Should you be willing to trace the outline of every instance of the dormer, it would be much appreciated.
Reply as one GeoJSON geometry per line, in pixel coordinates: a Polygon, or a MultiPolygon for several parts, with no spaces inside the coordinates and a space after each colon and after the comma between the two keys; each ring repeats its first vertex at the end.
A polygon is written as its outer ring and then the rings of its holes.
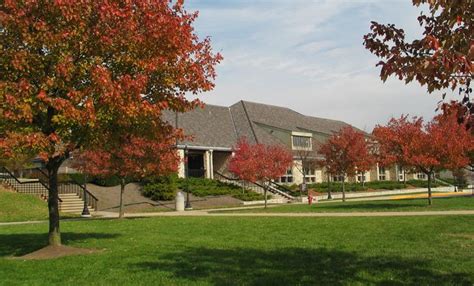
{"type": "Polygon", "coordinates": [[[312,133],[300,132],[292,132],[291,134],[292,150],[312,150],[312,133]]]}

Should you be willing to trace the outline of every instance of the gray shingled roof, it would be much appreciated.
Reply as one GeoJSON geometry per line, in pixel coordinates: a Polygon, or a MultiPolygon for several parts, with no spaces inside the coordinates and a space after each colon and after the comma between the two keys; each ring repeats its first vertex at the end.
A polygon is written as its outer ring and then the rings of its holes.
{"type": "MultiPolygon", "coordinates": [[[[288,108],[245,101],[240,101],[228,107],[211,105],[207,105],[203,108],[198,108],[192,111],[178,114],[178,127],[183,128],[186,134],[194,136],[193,141],[181,142],[179,144],[187,144],[190,146],[211,147],[232,148],[240,137],[246,137],[250,143],[260,143],[272,145],[284,143],[259,126],[261,124],[289,131],[310,132],[324,134],[328,136],[335,132],[339,131],[343,126],[351,126],[344,122],[335,120],[306,116],[288,108]]],[[[166,111],[163,118],[175,126],[176,117],[174,112],[166,111]]],[[[319,142],[314,142],[312,147],[317,147],[319,142]]]]}
{"type": "MultiPolygon", "coordinates": [[[[190,135],[194,138],[183,142],[179,142],[179,144],[185,144],[190,146],[211,147],[231,148],[235,145],[237,138],[233,122],[228,107],[217,106],[213,105],[207,105],[203,108],[197,108],[191,111],[184,113],[178,113],[178,127],[183,129],[186,135],[190,135]]],[[[176,126],[176,113],[169,111],[164,111],[164,119],[174,126],[176,126]]]]}

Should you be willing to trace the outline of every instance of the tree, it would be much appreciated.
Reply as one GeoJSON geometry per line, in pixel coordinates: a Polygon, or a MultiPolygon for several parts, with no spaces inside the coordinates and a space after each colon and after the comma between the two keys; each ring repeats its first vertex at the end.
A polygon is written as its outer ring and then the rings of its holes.
{"type": "Polygon", "coordinates": [[[293,155],[284,147],[275,145],[253,144],[249,144],[245,138],[241,138],[238,143],[235,149],[235,154],[229,162],[229,171],[231,172],[241,179],[254,183],[259,182],[263,183],[264,188],[265,208],[267,207],[267,192],[271,181],[277,179],[282,176],[293,163],[293,155]]]}
{"type": "Polygon", "coordinates": [[[139,180],[149,176],[166,175],[177,172],[180,159],[175,145],[176,136],[171,133],[167,137],[153,140],[145,138],[134,137],[124,138],[115,146],[105,145],[106,148],[103,147],[85,150],[74,157],[73,164],[74,168],[88,175],[109,177],[114,176],[120,178],[120,195],[119,218],[123,218],[124,214],[124,203],[123,196],[127,179],[132,179],[139,180]]]}
{"type": "MultiPolygon", "coordinates": [[[[473,151],[473,141],[470,132],[464,124],[459,124],[458,119],[455,113],[445,112],[435,117],[431,122],[424,124],[422,118],[415,117],[410,120],[407,116],[403,116],[399,119],[391,119],[390,125],[399,130],[393,142],[397,142],[399,148],[401,148],[403,155],[403,161],[412,166],[419,172],[426,174],[428,179],[428,204],[432,204],[431,182],[436,172],[446,169],[454,170],[465,166],[469,163],[468,152],[473,151]]],[[[446,106],[443,110],[449,110],[446,106]]]]}
{"type": "Polygon", "coordinates": [[[389,166],[395,164],[403,169],[404,185],[406,182],[406,170],[411,168],[407,158],[405,144],[419,132],[422,127],[422,118],[414,118],[413,121],[408,120],[408,116],[403,115],[399,118],[391,118],[386,126],[377,125],[374,129],[372,133],[376,142],[376,148],[374,148],[378,162],[383,166],[389,166]]]}
{"type": "Polygon", "coordinates": [[[418,81],[421,85],[425,85],[430,93],[434,91],[449,88],[453,90],[459,87],[464,96],[462,102],[468,107],[467,111],[474,114],[474,107],[469,97],[472,90],[470,86],[473,76],[474,42],[472,38],[473,25],[472,16],[474,12],[474,2],[470,0],[455,0],[451,1],[439,0],[412,0],[414,5],[428,4],[429,14],[422,13],[418,18],[419,25],[424,29],[422,38],[407,42],[404,30],[397,28],[392,24],[384,25],[373,21],[370,26],[371,32],[364,36],[364,47],[381,59],[377,66],[381,66],[380,78],[384,81],[390,76],[395,76],[408,83],[414,80],[418,81]]]}
{"type": "Polygon", "coordinates": [[[329,173],[342,176],[342,199],[345,203],[345,179],[349,176],[355,176],[358,171],[358,166],[362,166],[363,168],[372,161],[372,156],[366,139],[363,133],[357,131],[350,127],[344,127],[328,139],[327,142],[320,147],[319,152],[324,158],[323,163],[329,173]]]}
{"type": "Polygon", "coordinates": [[[314,152],[311,150],[296,150],[295,155],[296,159],[299,160],[299,163],[294,165],[298,171],[302,174],[303,178],[303,187],[304,188],[300,188],[300,196],[302,196],[302,193],[303,189],[306,191],[306,177],[309,173],[312,170],[316,170],[314,169],[318,166],[318,162],[317,160],[314,156],[314,152]]]}
{"type": "Polygon", "coordinates": [[[27,1],[3,1],[0,7],[0,47],[1,51],[0,70],[0,112],[1,129],[0,140],[3,154],[10,154],[22,149],[35,150],[35,155],[44,159],[49,178],[49,245],[60,245],[57,179],[58,168],[74,150],[91,148],[97,142],[108,142],[104,139],[121,140],[121,136],[111,136],[104,131],[115,129],[126,130],[132,138],[148,133],[162,133],[167,131],[168,123],[161,121],[161,111],[165,109],[180,112],[192,109],[199,104],[198,100],[190,101],[185,98],[186,92],[195,94],[213,89],[215,74],[215,65],[221,60],[221,56],[212,52],[209,38],[200,40],[194,31],[192,25],[198,14],[185,12],[181,0],[173,4],[167,1],[142,1],[138,0],[122,1],[94,0],[76,1],[72,0],[52,1],[31,0],[27,1]]]}

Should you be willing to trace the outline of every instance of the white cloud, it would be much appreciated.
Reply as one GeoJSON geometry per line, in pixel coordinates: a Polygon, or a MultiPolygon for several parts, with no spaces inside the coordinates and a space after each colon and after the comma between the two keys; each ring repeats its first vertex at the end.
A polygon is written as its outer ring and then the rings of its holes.
{"type": "Polygon", "coordinates": [[[218,77],[215,90],[201,97],[209,103],[227,105],[243,99],[286,106],[305,114],[343,120],[369,130],[377,123],[383,123],[391,116],[397,116],[403,113],[417,114],[429,117],[433,115],[439,96],[426,94],[425,89],[413,84],[407,86],[397,80],[391,80],[384,84],[378,77],[379,70],[374,65],[379,60],[362,47],[362,36],[369,31],[370,20],[375,20],[386,23],[395,23],[405,29],[410,37],[419,33],[416,17],[420,12],[408,1],[386,0],[373,1],[343,0],[323,0],[319,1],[231,1],[219,2],[202,1],[193,2],[192,9],[201,10],[195,27],[201,35],[211,35],[214,49],[222,52],[225,61],[218,67],[218,77]]]}

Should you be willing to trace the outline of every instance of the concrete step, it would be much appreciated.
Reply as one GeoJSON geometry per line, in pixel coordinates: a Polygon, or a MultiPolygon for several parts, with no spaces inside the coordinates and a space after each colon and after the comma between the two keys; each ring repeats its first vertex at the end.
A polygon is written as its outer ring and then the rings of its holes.
{"type": "Polygon", "coordinates": [[[64,202],[71,202],[78,201],[82,201],[82,199],[78,197],[69,197],[65,198],[59,198],[64,202]]]}
{"type": "Polygon", "coordinates": [[[69,193],[67,194],[59,194],[59,197],[62,198],[78,197],[80,197],[75,193],[69,193]]]}
{"type": "MultiPolygon", "coordinates": [[[[80,209],[71,209],[61,210],[62,213],[70,213],[81,214],[83,210],[82,208],[80,209]]],[[[89,208],[89,212],[92,213],[96,210],[89,208]]]]}
{"type": "Polygon", "coordinates": [[[70,208],[79,207],[83,207],[84,203],[82,202],[78,202],[80,203],[63,204],[60,204],[60,208],[70,208]]]}

